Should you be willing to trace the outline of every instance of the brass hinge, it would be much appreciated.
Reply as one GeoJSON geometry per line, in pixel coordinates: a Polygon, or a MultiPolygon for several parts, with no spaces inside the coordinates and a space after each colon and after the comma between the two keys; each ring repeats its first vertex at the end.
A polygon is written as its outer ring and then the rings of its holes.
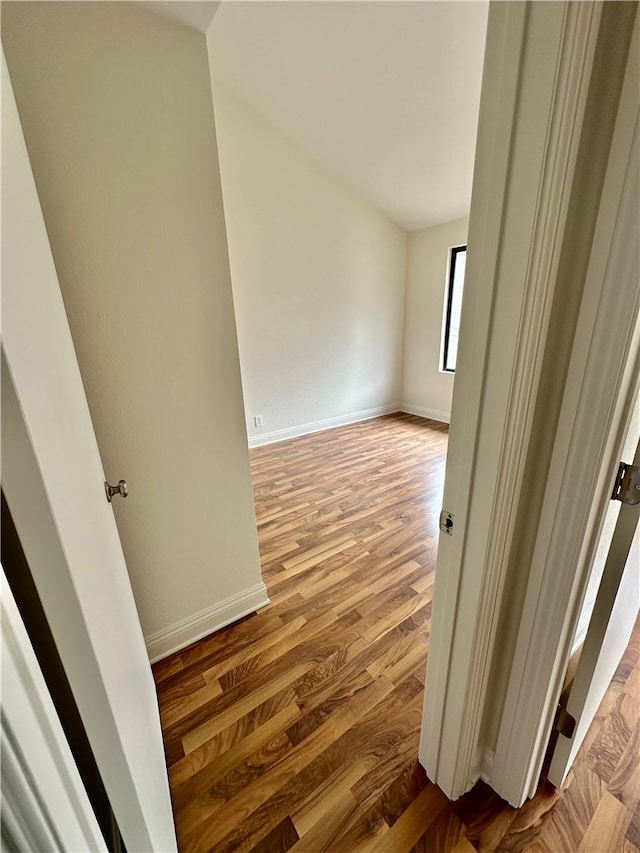
{"type": "Polygon", "coordinates": [[[572,738],[576,725],[576,721],[574,717],[567,712],[565,708],[559,705],[557,715],[556,722],[554,728],[561,734],[568,738],[572,738]]]}
{"type": "Polygon", "coordinates": [[[611,499],[620,501],[626,504],[635,505],[640,504],[640,468],[620,461],[620,463],[612,494],[611,499]]]}

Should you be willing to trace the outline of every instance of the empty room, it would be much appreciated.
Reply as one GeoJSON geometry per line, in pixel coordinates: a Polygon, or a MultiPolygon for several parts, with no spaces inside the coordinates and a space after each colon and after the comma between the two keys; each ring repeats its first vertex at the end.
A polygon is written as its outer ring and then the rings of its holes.
{"type": "Polygon", "coordinates": [[[14,2],[3,2],[2,194],[3,836],[10,849],[144,851],[626,851],[640,850],[638,499],[638,150],[638,19],[636,2],[14,2]]]}

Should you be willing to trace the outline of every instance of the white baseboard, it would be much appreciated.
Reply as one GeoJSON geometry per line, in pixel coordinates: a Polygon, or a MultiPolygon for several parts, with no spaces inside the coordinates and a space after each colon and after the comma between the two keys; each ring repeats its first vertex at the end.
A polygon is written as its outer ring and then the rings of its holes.
{"type": "Polygon", "coordinates": [[[248,441],[249,449],[285,440],[296,437],[374,418],[399,411],[401,407],[396,403],[369,409],[362,411],[287,428],[249,437],[248,441]]]}
{"type": "Polygon", "coordinates": [[[248,614],[269,603],[266,586],[262,582],[221,602],[203,610],[145,638],[147,649],[151,663],[154,663],[248,614]]]}
{"type": "Polygon", "coordinates": [[[450,412],[445,412],[414,405],[409,403],[400,403],[399,410],[404,413],[411,414],[425,418],[445,423],[450,423],[450,412]]]}

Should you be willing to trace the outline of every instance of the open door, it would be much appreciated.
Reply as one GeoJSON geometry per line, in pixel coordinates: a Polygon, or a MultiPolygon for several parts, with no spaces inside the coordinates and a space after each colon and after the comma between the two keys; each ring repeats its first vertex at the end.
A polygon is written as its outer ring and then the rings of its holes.
{"type": "Polygon", "coordinates": [[[617,484],[613,499],[622,501],[608,550],[594,607],[573,682],[564,708],[560,708],[559,719],[560,734],[553,749],[548,776],[549,781],[556,786],[562,785],[613,676],[627,645],[640,608],[640,544],[638,523],[640,516],[640,443],[635,435],[637,443],[632,464],[624,466],[625,478],[617,484]]]}
{"type": "Polygon", "coordinates": [[[0,828],[3,850],[87,850],[104,853],[108,850],[84,788],[16,604],[2,571],[0,575],[0,611],[3,711],[1,716],[2,806],[0,810],[0,828]]]}
{"type": "MultiPolygon", "coordinates": [[[[155,688],[114,517],[105,494],[104,475],[10,80],[3,54],[2,81],[2,488],[105,788],[126,847],[130,851],[175,851],[176,844],[155,688]]],[[[17,809],[26,813],[28,803],[18,800],[17,809]]]]}

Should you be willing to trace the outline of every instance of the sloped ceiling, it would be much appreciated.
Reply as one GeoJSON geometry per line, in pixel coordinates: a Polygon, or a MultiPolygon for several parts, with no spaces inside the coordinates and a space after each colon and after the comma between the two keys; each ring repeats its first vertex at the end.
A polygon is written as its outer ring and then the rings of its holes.
{"type": "Polygon", "coordinates": [[[283,2],[276,0],[221,3],[209,27],[210,60],[213,77],[225,86],[408,231],[464,217],[469,211],[475,142],[488,6],[487,2],[443,2],[393,0],[349,2],[283,2]]]}

